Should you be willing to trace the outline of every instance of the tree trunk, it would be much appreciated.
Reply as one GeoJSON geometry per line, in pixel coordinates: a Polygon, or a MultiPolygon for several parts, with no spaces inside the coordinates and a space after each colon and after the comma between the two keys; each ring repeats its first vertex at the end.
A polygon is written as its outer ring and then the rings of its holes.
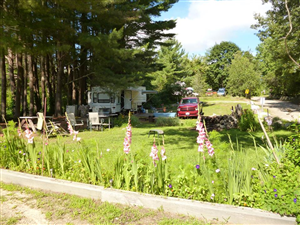
{"type": "Polygon", "coordinates": [[[46,60],[45,66],[46,66],[45,70],[46,72],[46,85],[49,98],[49,111],[50,115],[53,115],[55,112],[54,108],[55,104],[55,98],[54,94],[55,92],[53,88],[54,85],[55,87],[55,83],[51,80],[54,75],[55,75],[51,69],[50,63],[50,59],[49,55],[47,55],[46,60]],[[52,73],[50,72],[52,71],[52,73]]]}
{"type": "Polygon", "coordinates": [[[0,56],[0,63],[1,81],[1,116],[0,121],[1,121],[5,120],[2,118],[6,118],[6,85],[6,72],[5,57],[3,52],[0,56]]]}
{"type": "Polygon", "coordinates": [[[27,94],[27,90],[28,74],[28,67],[27,58],[27,54],[24,54],[24,63],[25,67],[24,72],[24,81],[23,85],[24,83],[23,90],[23,116],[29,115],[28,114],[28,109],[27,94]]]}
{"type": "Polygon", "coordinates": [[[35,106],[35,112],[39,112],[41,109],[41,100],[39,90],[39,83],[38,76],[37,63],[34,59],[33,61],[33,67],[34,87],[35,99],[35,103],[34,108],[35,106]]]}
{"type": "Polygon", "coordinates": [[[28,62],[28,67],[29,83],[29,92],[30,96],[29,111],[29,116],[32,116],[34,111],[34,82],[33,71],[33,67],[32,56],[30,55],[27,56],[28,62]]]}
{"type": "Polygon", "coordinates": [[[9,106],[10,108],[11,106],[13,115],[14,115],[15,109],[15,88],[16,90],[15,84],[14,67],[14,56],[11,50],[12,49],[8,49],[8,57],[7,57],[9,68],[10,87],[11,91],[11,100],[12,104],[9,106]]]}
{"type": "Polygon", "coordinates": [[[23,73],[22,60],[22,56],[19,52],[17,55],[17,71],[16,88],[16,96],[15,107],[14,120],[16,120],[19,118],[21,110],[21,99],[23,83],[23,73]]]}
{"type": "Polygon", "coordinates": [[[79,70],[74,70],[73,75],[72,90],[72,105],[76,105],[77,102],[76,101],[77,97],[76,99],[76,93],[77,95],[75,80],[78,76],[77,77],[78,71],[79,70]]]}
{"type": "Polygon", "coordinates": [[[56,86],[56,90],[55,107],[55,116],[61,116],[62,114],[62,80],[64,71],[63,70],[64,68],[63,63],[63,59],[62,54],[59,50],[57,53],[57,60],[58,68],[57,77],[56,82],[57,80],[56,86]]]}
{"type": "Polygon", "coordinates": [[[44,109],[44,104],[45,104],[44,100],[46,96],[45,93],[45,62],[44,58],[45,60],[44,56],[41,56],[40,68],[41,74],[41,89],[42,99],[41,97],[42,101],[42,109],[44,109]]]}

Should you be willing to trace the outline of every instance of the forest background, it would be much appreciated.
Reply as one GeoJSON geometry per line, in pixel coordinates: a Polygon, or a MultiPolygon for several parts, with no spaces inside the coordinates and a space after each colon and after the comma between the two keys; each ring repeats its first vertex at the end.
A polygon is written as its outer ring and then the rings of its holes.
{"type": "Polygon", "coordinates": [[[234,43],[226,41],[216,44],[208,50],[205,56],[189,55],[175,38],[175,34],[167,32],[176,26],[176,20],[157,20],[161,13],[170,9],[179,0],[71,0],[39,0],[35,1],[13,0],[0,0],[0,65],[1,87],[1,119],[16,119],[22,115],[33,115],[44,108],[44,99],[47,99],[47,114],[59,116],[63,114],[66,105],[79,105],[87,103],[87,93],[92,86],[102,86],[115,90],[137,85],[142,85],[160,92],[151,99],[152,106],[175,103],[184,93],[185,87],[193,87],[200,95],[204,95],[207,88],[217,89],[224,86],[228,93],[235,96],[243,96],[246,89],[250,89],[251,95],[260,95],[263,90],[273,96],[298,96],[300,92],[299,58],[300,54],[300,9],[299,2],[295,0],[262,0],[262,2],[271,2],[272,6],[265,16],[255,15],[256,23],[251,27],[256,30],[261,43],[257,48],[257,55],[242,50],[234,43]]]}

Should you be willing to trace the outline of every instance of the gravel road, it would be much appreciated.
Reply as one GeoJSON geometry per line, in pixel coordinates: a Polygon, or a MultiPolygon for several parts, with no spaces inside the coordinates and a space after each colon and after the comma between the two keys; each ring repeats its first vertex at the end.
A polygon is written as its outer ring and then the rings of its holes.
{"type": "MultiPolygon", "coordinates": [[[[300,121],[300,105],[294,104],[290,102],[286,101],[276,100],[265,100],[264,109],[268,109],[271,116],[274,117],[278,117],[285,120],[289,121],[293,121],[297,120],[300,121]]],[[[253,97],[251,100],[255,102],[255,104],[260,106],[260,98],[258,97],[253,97]]]]}

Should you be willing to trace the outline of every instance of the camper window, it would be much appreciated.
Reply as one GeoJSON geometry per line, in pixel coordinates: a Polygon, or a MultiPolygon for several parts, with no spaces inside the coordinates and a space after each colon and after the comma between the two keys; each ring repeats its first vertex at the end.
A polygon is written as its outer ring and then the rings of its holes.
{"type": "Polygon", "coordinates": [[[98,103],[110,103],[110,99],[108,95],[105,93],[98,93],[98,103]]]}
{"type": "Polygon", "coordinates": [[[98,99],[98,94],[97,93],[93,93],[93,103],[97,103],[98,99]]]}

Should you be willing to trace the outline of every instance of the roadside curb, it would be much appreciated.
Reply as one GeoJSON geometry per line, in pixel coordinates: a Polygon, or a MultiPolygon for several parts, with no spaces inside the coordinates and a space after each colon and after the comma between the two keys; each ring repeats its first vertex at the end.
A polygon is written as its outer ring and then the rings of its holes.
{"type": "Polygon", "coordinates": [[[228,221],[228,223],[233,224],[296,224],[295,217],[282,217],[277,214],[257,209],[212,203],[209,203],[169,197],[165,197],[108,188],[106,188],[99,186],[74,182],[35,175],[28,174],[2,169],[0,169],[0,181],[6,183],[12,183],[18,185],[55,192],[66,193],[83,197],[91,198],[109,202],[129,205],[134,206],[141,206],[146,208],[155,209],[161,208],[167,212],[183,214],[209,220],[216,220],[220,222],[228,221]]]}

